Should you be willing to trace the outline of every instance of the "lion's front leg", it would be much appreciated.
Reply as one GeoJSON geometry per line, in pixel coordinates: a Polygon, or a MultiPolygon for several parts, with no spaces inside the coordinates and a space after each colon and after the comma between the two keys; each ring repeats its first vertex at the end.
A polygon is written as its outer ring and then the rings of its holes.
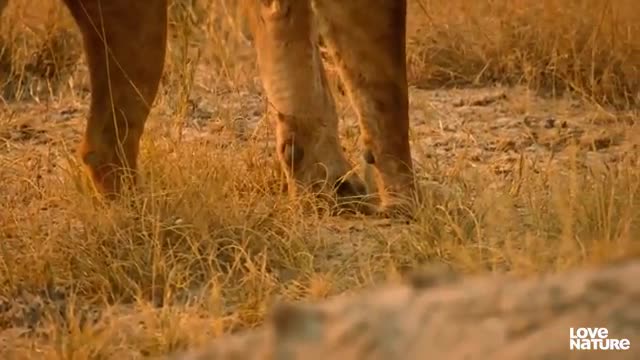
{"type": "Polygon", "coordinates": [[[375,167],[383,212],[388,213],[396,210],[411,211],[415,189],[409,140],[408,96],[405,51],[406,0],[313,0],[313,6],[318,20],[319,28],[338,67],[360,121],[366,161],[375,167]]]}
{"type": "Polygon", "coordinates": [[[351,172],[351,166],[345,157],[338,138],[338,118],[334,102],[327,85],[325,73],[316,42],[316,37],[309,0],[250,0],[251,29],[254,37],[261,79],[269,104],[268,112],[275,123],[278,157],[288,177],[291,192],[297,185],[310,186],[316,191],[336,193],[342,199],[365,194],[366,189],[359,177],[351,172]]]}
{"type": "Polygon", "coordinates": [[[152,104],[156,96],[164,64],[167,30],[167,0],[132,1],[128,0],[64,0],[82,33],[86,57],[90,72],[91,92],[91,102],[85,136],[80,151],[83,161],[86,165],[98,190],[107,195],[119,194],[129,178],[134,180],[140,139],[152,104]]]}

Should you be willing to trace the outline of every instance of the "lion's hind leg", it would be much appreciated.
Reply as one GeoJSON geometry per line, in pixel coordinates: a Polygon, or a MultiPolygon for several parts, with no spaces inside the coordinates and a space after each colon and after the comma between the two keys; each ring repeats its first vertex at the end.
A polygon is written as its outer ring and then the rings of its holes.
{"type": "Polygon", "coordinates": [[[313,0],[313,6],[318,20],[319,28],[343,80],[350,98],[357,112],[360,122],[366,162],[375,167],[377,187],[380,193],[381,209],[385,214],[400,210],[404,214],[411,212],[415,193],[409,138],[408,93],[405,52],[406,0],[313,0]]]}
{"type": "Polygon", "coordinates": [[[367,191],[361,179],[352,172],[352,167],[344,155],[338,136],[338,117],[334,101],[327,84],[326,76],[317,44],[317,38],[309,0],[286,0],[250,1],[251,27],[254,36],[261,78],[269,104],[268,111],[276,127],[277,154],[281,164],[288,176],[290,191],[301,185],[323,193],[337,195],[339,201],[346,199],[357,199],[367,191]]]}
{"type": "Polygon", "coordinates": [[[90,72],[91,92],[91,101],[85,135],[80,150],[80,154],[98,190],[107,195],[119,194],[129,178],[134,180],[140,139],[152,104],[156,96],[164,64],[166,42],[167,12],[167,0],[132,1],[128,0],[64,0],[82,33],[86,57],[90,72]]]}

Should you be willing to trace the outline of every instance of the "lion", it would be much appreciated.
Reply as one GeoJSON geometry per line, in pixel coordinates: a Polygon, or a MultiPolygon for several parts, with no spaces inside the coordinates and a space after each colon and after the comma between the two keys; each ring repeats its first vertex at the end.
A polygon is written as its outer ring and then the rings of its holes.
{"type": "MultiPolygon", "coordinates": [[[[409,137],[408,94],[406,63],[406,0],[244,0],[249,17],[249,27],[254,40],[260,77],[269,106],[268,114],[275,127],[277,158],[288,179],[288,188],[309,187],[333,194],[339,199],[361,198],[367,194],[367,186],[354,171],[340,144],[336,106],[329,87],[319,48],[320,37],[334,63],[359,120],[365,162],[374,169],[379,201],[378,212],[383,214],[406,208],[415,189],[409,137]]],[[[90,107],[84,135],[78,153],[98,192],[110,198],[121,193],[128,183],[134,185],[140,142],[151,107],[156,97],[164,66],[167,40],[167,0],[130,1],[126,0],[63,0],[81,32],[90,76],[90,107]]],[[[0,14],[7,0],[0,0],[0,14]]]]}

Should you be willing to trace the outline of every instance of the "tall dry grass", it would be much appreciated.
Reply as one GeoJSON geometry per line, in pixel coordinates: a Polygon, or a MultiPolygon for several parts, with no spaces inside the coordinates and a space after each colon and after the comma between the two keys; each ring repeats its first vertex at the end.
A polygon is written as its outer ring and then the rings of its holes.
{"type": "MultiPolygon", "coordinates": [[[[555,271],[639,254],[638,156],[630,154],[611,166],[584,170],[521,162],[511,178],[504,179],[493,173],[474,170],[463,156],[451,169],[425,164],[421,170],[438,180],[439,185],[424,183],[431,189],[416,223],[384,225],[363,218],[339,219],[328,217],[311,198],[293,202],[280,192],[281,180],[267,145],[249,140],[220,143],[183,137],[194,114],[194,95],[221,107],[211,116],[230,127],[246,105],[222,108],[224,101],[245,101],[245,94],[260,94],[251,40],[235,0],[173,1],[171,9],[171,39],[166,69],[141,156],[145,183],[130,205],[92,203],[68,139],[45,146],[29,143],[21,148],[6,139],[0,147],[0,204],[0,336],[9,345],[4,356],[76,359],[157,355],[198,343],[218,334],[259,324],[273,298],[312,300],[357,289],[433,261],[442,261],[465,273],[504,271],[523,275],[555,271]],[[31,327],[36,336],[18,336],[16,326],[31,327]],[[96,311],[105,315],[97,324],[90,321],[96,311]]],[[[501,0],[472,2],[461,0],[412,0],[408,38],[410,82],[417,87],[484,86],[497,83],[526,85],[548,97],[568,90],[598,104],[632,108],[640,98],[640,16],[631,0],[501,0]]],[[[0,23],[0,80],[2,91],[0,134],[8,134],[25,118],[38,118],[71,104],[87,111],[87,77],[77,32],[61,2],[49,0],[13,0],[0,23]]]]}
{"type": "Polygon", "coordinates": [[[596,101],[623,106],[632,106],[638,103],[640,84],[640,41],[637,36],[640,31],[635,1],[629,0],[552,0],[480,1],[472,2],[461,0],[444,1],[438,0],[418,0],[413,2],[413,31],[410,43],[411,54],[409,58],[412,65],[411,76],[416,83],[431,87],[447,84],[481,85],[494,82],[514,84],[522,83],[546,93],[557,94],[568,89],[596,101]]]}

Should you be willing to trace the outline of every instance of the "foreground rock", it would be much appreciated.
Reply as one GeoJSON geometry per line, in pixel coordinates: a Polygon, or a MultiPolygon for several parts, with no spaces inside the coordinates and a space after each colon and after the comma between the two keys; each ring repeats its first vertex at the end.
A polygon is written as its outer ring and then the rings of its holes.
{"type": "Polygon", "coordinates": [[[489,277],[461,280],[447,273],[425,273],[415,275],[405,283],[366,291],[354,296],[336,298],[319,305],[280,305],[273,309],[271,317],[262,329],[244,334],[218,339],[207,348],[172,356],[173,360],[236,359],[362,360],[369,359],[505,359],[638,359],[640,355],[640,261],[635,260],[536,279],[522,280],[506,277],[489,277]],[[609,339],[628,339],[631,347],[627,351],[570,350],[570,328],[603,327],[608,329],[609,339]]]}

